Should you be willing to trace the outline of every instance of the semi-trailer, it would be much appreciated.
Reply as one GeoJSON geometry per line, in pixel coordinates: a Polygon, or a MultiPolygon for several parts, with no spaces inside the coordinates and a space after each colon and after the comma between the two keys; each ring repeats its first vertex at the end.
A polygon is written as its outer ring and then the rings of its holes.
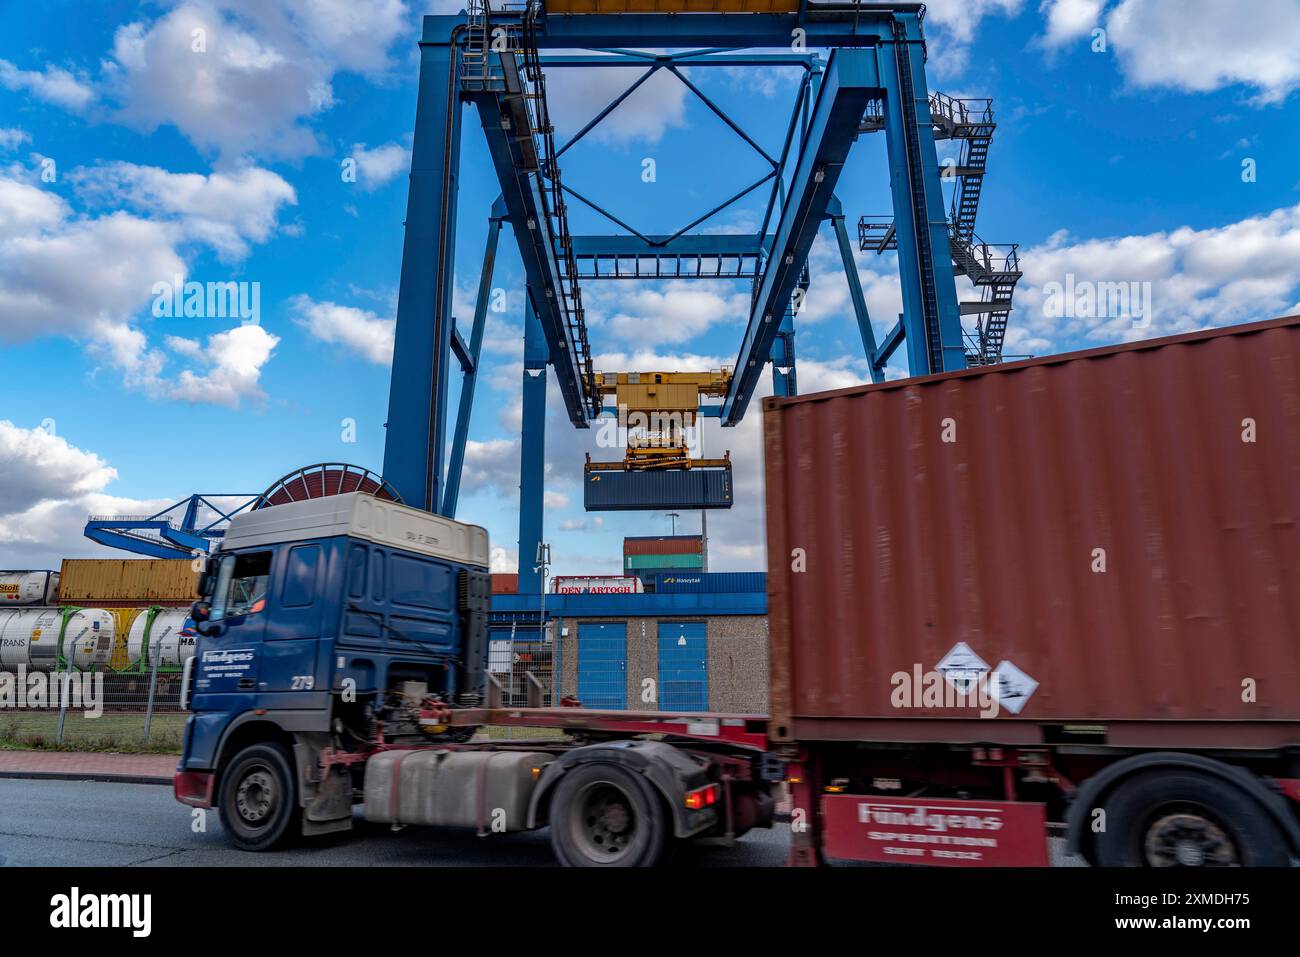
{"type": "Polygon", "coordinates": [[[765,402],[764,426],[771,652],[769,746],[790,763],[794,805],[807,809],[807,827],[793,833],[794,859],[809,863],[825,857],[938,864],[1045,863],[1044,829],[1061,824],[1073,849],[1099,865],[1284,864],[1300,851],[1300,316],[918,379],[765,402]]]}
{"type": "Polygon", "coordinates": [[[1279,865],[1300,854],[1300,317],[764,403],[771,664],[770,716],[501,707],[486,672],[487,540],[484,531],[357,492],[238,515],[200,579],[198,652],[182,681],[191,709],[174,794],[192,807],[216,807],[232,844],[261,851],[293,836],[350,830],[355,803],[375,822],[476,828],[483,835],[548,827],[557,858],[566,865],[653,866],[681,840],[727,843],[771,821],[776,784],[789,787],[792,864],[845,860],[965,866],[1044,865],[1053,829],[1092,864],[1152,866],[1279,865]],[[483,741],[471,735],[482,724],[563,730],[566,739],[483,741]]]}

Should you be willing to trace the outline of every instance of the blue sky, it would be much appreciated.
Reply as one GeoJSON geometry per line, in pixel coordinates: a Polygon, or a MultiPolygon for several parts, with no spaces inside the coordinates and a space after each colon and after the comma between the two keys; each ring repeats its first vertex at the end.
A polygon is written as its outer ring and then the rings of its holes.
{"type": "MultiPolygon", "coordinates": [[[[0,48],[0,567],[55,567],[62,556],[110,554],[80,537],[87,513],[145,513],[194,492],[255,492],[297,465],[338,459],[380,469],[415,93],[418,17],[459,3],[214,0],[210,2],[74,4],[54,0],[38,5],[0,2],[6,28],[0,48]],[[180,272],[192,280],[260,283],[260,323],[153,316],[153,287],[180,272]],[[356,161],[355,183],[341,175],[344,161],[356,161]],[[355,442],[344,441],[344,421],[355,421],[355,442]],[[204,30],[205,50],[194,51],[194,29],[204,30]]],[[[952,0],[929,4],[930,87],[959,96],[993,96],[998,122],[977,230],[989,242],[1019,242],[1025,273],[1012,315],[1007,352],[1042,354],[1300,311],[1300,134],[1294,89],[1300,82],[1300,2],[1255,0],[1251,16],[1226,19],[1216,0],[952,0]],[[1149,324],[1116,315],[1054,319],[1044,293],[1069,274],[1082,281],[1151,282],[1149,324]]],[[[643,231],[674,231],[764,171],[760,159],[670,76],[655,78],[564,159],[565,181],[643,231]],[[656,182],[641,182],[643,159],[655,159],[656,182]]],[[[598,369],[707,369],[735,360],[749,291],[739,283],[605,283],[585,287],[598,369]]],[[[459,517],[488,526],[501,568],[511,568],[515,553],[522,283],[513,237],[505,231],[494,285],[505,292],[506,311],[491,314],[459,517]]],[[[622,535],[668,531],[662,514],[585,515],[579,485],[583,452],[620,457],[568,426],[555,400],[548,424],[548,534],[560,574],[614,571],[622,535]]],[[[797,337],[802,391],[851,385],[867,378],[842,276],[824,228],[797,337]]],[[[707,452],[731,449],[737,468],[738,507],[710,518],[713,568],[746,569],[764,565],[757,413],[733,430],[706,430],[707,452]]],[[[779,151],[795,74],[696,70],[689,75],[772,153],[779,151]]],[[[473,109],[467,107],[457,254],[457,315],[467,325],[495,183],[473,109]]],[[[550,81],[552,112],[564,140],[638,74],[611,70],[554,73],[550,81]]],[[[850,219],[890,209],[882,138],[861,139],[837,190],[850,219]]],[[[862,254],[858,266],[879,335],[900,308],[893,258],[862,254]]],[[[711,221],[716,230],[755,229],[764,201],[757,195],[711,221]]],[[[609,231],[609,225],[573,204],[574,231],[609,231]]]]}

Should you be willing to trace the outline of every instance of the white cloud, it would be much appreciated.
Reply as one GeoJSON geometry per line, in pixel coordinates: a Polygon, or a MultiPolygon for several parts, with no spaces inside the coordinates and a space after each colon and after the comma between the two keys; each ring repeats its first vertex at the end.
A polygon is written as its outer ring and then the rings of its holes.
{"type": "Polygon", "coordinates": [[[355,159],[358,175],[358,181],[364,190],[374,190],[387,183],[410,168],[411,156],[410,150],[406,147],[394,142],[368,150],[363,142],[353,145],[349,158],[355,159]]]}
{"type": "Polygon", "coordinates": [[[160,168],[117,162],[73,171],[68,178],[83,199],[113,207],[130,206],[159,220],[178,222],[186,238],[207,244],[228,260],[248,256],[250,243],[263,243],[270,239],[276,228],[281,207],[297,204],[296,192],[289,183],[276,173],[255,166],[211,174],[175,173],[160,168]]]}
{"type": "Polygon", "coordinates": [[[1219,227],[1198,230],[1187,227],[1140,235],[1082,240],[1058,232],[1044,245],[1022,251],[1021,261],[1025,276],[1018,289],[1009,332],[1038,352],[1052,352],[1081,346],[1108,344],[1268,318],[1287,312],[1295,305],[1300,276],[1294,266],[1300,259],[1300,204],[1219,227]],[[1045,314],[1045,283],[1064,283],[1072,274],[1074,283],[1150,282],[1150,323],[1142,327],[1121,315],[1053,319],[1045,314]]]}
{"type": "Polygon", "coordinates": [[[98,456],[72,446],[64,439],[42,428],[24,429],[7,420],[0,420],[0,514],[19,513],[49,498],[64,499],[102,490],[118,473],[98,456]]]}
{"type": "Polygon", "coordinates": [[[1020,12],[1023,0],[930,0],[926,4],[925,30],[930,47],[934,73],[941,76],[958,74],[968,66],[970,48],[981,22],[988,16],[1013,17],[1020,12]]]}
{"type": "Polygon", "coordinates": [[[482,441],[471,439],[467,441],[461,483],[462,494],[490,488],[503,498],[517,497],[519,473],[519,439],[498,438],[482,441]]]}
{"type": "Polygon", "coordinates": [[[20,128],[0,128],[0,150],[8,151],[15,149],[23,143],[32,141],[30,135],[24,130],[20,128]]]}
{"type": "Polygon", "coordinates": [[[0,84],[12,91],[27,92],[36,98],[77,112],[87,107],[96,96],[91,86],[65,69],[47,64],[42,71],[24,70],[7,60],[0,59],[0,84]]]}
{"type": "MultiPolygon", "coordinates": [[[[584,142],[619,144],[635,142],[657,143],[668,129],[684,127],[688,89],[666,69],[661,69],[645,82],[584,137],[584,142]]],[[[558,68],[547,71],[548,108],[557,131],[565,138],[577,132],[642,74],[635,68],[613,67],[587,67],[578,69],[558,68]]]]}
{"type": "Polygon", "coordinates": [[[279,338],[257,325],[243,325],[208,337],[206,345],[201,352],[195,348],[185,349],[191,357],[200,357],[206,367],[201,371],[183,370],[175,382],[157,381],[155,388],[176,399],[191,403],[208,403],[237,408],[244,399],[260,401],[266,398],[259,385],[262,369],[271,357],[279,338]]]}
{"type": "Polygon", "coordinates": [[[327,0],[303,2],[256,0],[199,0],[181,3],[156,20],[134,22],[118,29],[104,74],[121,107],[121,119],[145,130],[171,124],[203,151],[228,159],[251,153],[277,157],[293,157],[321,152],[317,136],[303,121],[333,106],[332,80],[339,70],[373,74],[387,70],[389,45],[403,32],[416,29],[402,0],[377,0],[364,4],[327,0]],[[204,50],[196,50],[196,36],[201,36],[204,50]]]}
{"type": "Polygon", "coordinates": [[[584,290],[584,300],[591,325],[602,336],[608,333],[620,342],[649,346],[690,341],[724,319],[742,323],[748,314],[750,297],[736,282],[698,280],[645,281],[630,280],[589,284],[584,290]]]}
{"type": "Polygon", "coordinates": [[[86,344],[91,353],[120,371],[125,384],[155,397],[233,405],[241,398],[262,399],[257,379],[277,340],[258,327],[242,327],[210,336],[202,349],[173,343],[172,353],[197,364],[178,373],[168,372],[168,354],[152,345],[140,324],[154,299],[154,285],[189,273],[180,249],[190,243],[205,244],[232,258],[247,253],[250,243],[263,241],[274,232],[277,209],[294,198],[291,187],[276,175],[256,168],[209,176],[172,174],[155,168],[118,164],[107,167],[72,171],[67,177],[93,198],[120,189],[123,201],[153,214],[148,218],[120,210],[96,217],[77,217],[64,199],[33,184],[0,174],[0,343],[23,342],[46,336],[65,336],[86,344]]]}
{"type": "Polygon", "coordinates": [[[1256,103],[1279,103],[1300,85],[1300,5],[1292,0],[1253,0],[1248,9],[1227,7],[1218,0],[1122,0],[1105,20],[1110,44],[1128,81],[1140,88],[1167,87],[1190,92],[1208,92],[1239,83],[1254,89],[1256,103]]]}
{"type": "Polygon", "coordinates": [[[27,183],[0,175],[0,241],[47,228],[58,224],[71,214],[67,203],[58,195],[27,183]]]}
{"type": "Polygon", "coordinates": [[[76,447],[41,428],[26,429],[0,419],[0,563],[7,567],[58,568],[62,557],[112,556],[121,554],[83,538],[82,531],[88,515],[151,514],[171,503],[166,501],[141,501],[107,495],[102,491],[119,473],[97,454],[76,447]]]}
{"type": "Polygon", "coordinates": [[[1099,24],[1099,19],[1106,0],[1041,0],[1040,9],[1047,21],[1045,34],[1042,38],[1043,44],[1050,48],[1057,48],[1091,33],[1099,24]]]}
{"type": "Polygon", "coordinates": [[[394,345],[395,320],[382,318],[373,312],[326,301],[318,302],[301,293],[290,300],[290,306],[297,314],[296,321],[322,342],[341,345],[360,354],[369,361],[384,366],[391,365],[394,345]]]}

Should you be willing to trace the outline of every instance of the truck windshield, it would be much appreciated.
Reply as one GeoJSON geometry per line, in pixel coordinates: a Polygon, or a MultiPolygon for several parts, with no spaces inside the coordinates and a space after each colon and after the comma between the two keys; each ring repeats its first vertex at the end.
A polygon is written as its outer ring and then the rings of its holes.
{"type": "Polygon", "coordinates": [[[264,609],[272,555],[270,551],[225,556],[220,566],[213,596],[211,616],[212,621],[260,612],[264,609]]]}

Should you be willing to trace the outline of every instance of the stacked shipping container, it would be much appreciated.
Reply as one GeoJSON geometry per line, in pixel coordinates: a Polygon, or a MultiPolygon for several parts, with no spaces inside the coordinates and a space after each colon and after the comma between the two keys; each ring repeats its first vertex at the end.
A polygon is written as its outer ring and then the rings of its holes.
{"type": "Polygon", "coordinates": [[[682,573],[699,573],[703,568],[704,551],[703,538],[698,535],[650,536],[624,538],[623,565],[625,575],[636,575],[644,580],[649,576],[682,573]]]}
{"type": "Polygon", "coordinates": [[[117,559],[65,559],[62,564],[59,601],[65,606],[91,607],[107,611],[114,620],[114,642],[108,666],[111,671],[124,671],[142,664],[145,630],[149,630],[150,648],[160,641],[162,667],[178,666],[184,655],[174,653],[173,645],[177,640],[185,653],[192,653],[193,637],[180,637],[186,611],[198,596],[196,592],[198,572],[191,560],[117,559]]]}
{"type": "Polygon", "coordinates": [[[198,596],[196,591],[198,571],[191,560],[139,559],[65,559],[62,564],[60,599],[65,604],[94,604],[99,607],[137,607],[154,603],[166,607],[188,607],[198,596]]]}

